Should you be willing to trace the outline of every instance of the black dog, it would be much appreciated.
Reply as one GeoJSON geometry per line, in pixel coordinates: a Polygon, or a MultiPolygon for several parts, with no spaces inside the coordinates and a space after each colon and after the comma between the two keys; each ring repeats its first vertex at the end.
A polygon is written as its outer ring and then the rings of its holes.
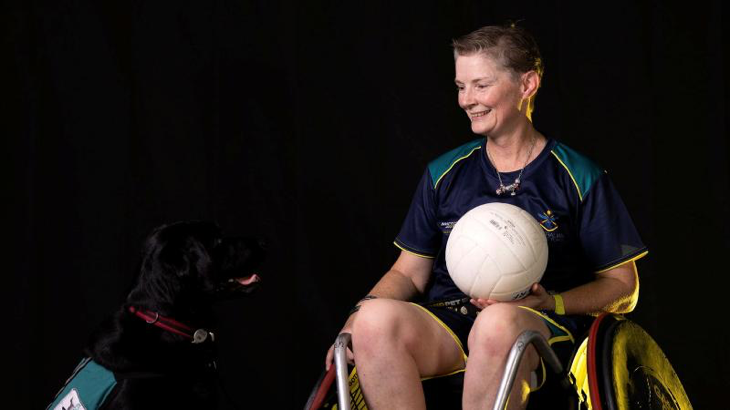
{"type": "Polygon", "coordinates": [[[146,240],[139,275],[124,305],[95,331],[85,351],[87,357],[79,366],[49,409],[210,409],[216,407],[217,391],[216,385],[214,335],[209,329],[212,323],[212,301],[250,293],[259,283],[261,278],[253,271],[262,260],[265,246],[259,240],[240,237],[223,238],[216,224],[204,222],[180,222],[156,228],[146,240]]]}

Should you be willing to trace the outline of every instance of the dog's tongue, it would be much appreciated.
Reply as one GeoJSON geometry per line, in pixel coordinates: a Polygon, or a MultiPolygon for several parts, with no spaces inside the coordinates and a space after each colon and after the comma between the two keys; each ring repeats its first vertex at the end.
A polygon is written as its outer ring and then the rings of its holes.
{"type": "Polygon", "coordinates": [[[260,277],[256,274],[252,274],[252,275],[246,278],[236,278],[236,281],[242,285],[247,286],[257,282],[261,281],[260,277]]]}

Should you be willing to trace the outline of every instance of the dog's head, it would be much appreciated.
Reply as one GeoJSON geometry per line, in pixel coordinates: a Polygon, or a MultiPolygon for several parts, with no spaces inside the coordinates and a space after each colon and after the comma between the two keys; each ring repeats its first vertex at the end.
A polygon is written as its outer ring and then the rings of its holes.
{"type": "Polygon", "coordinates": [[[264,256],[265,250],[264,242],[255,238],[239,237],[224,237],[218,226],[213,223],[201,221],[185,221],[157,227],[148,237],[145,243],[138,279],[128,297],[128,303],[139,307],[172,314],[185,314],[209,306],[213,300],[233,297],[249,293],[257,287],[261,280],[260,273],[256,271],[264,256]]]}

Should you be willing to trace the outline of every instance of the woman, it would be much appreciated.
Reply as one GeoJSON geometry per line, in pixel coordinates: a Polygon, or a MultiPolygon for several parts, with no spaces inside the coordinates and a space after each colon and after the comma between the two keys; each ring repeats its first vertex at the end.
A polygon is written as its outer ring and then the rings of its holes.
{"type": "MultiPolygon", "coordinates": [[[[463,409],[492,407],[507,356],[517,336],[525,330],[538,331],[555,346],[570,346],[591,320],[590,316],[603,312],[620,313],[631,312],[638,300],[638,277],[634,261],[647,253],[623,204],[607,175],[590,160],[534,129],[531,119],[535,96],[540,85],[543,68],[538,47],[529,33],[518,27],[487,26],[454,41],[455,66],[459,105],[467,112],[473,132],[484,137],[446,153],[430,163],[415,194],[409,213],[394,243],[403,251],[393,266],[355,308],[341,332],[352,332],[354,357],[366,402],[370,408],[425,409],[421,380],[465,371],[463,409]],[[527,298],[511,302],[468,299],[451,281],[445,265],[445,248],[450,230],[462,214],[479,205],[496,201],[517,205],[535,217],[545,230],[549,247],[549,264],[540,284],[534,284],[527,298]],[[423,306],[405,302],[422,296],[428,301],[423,306]],[[451,301],[450,307],[433,301],[451,301]]],[[[537,369],[541,361],[531,346],[524,357],[509,401],[509,408],[525,408],[530,390],[540,386],[530,383],[530,374],[537,369]]],[[[331,365],[331,348],[325,364],[331,365]]]]}

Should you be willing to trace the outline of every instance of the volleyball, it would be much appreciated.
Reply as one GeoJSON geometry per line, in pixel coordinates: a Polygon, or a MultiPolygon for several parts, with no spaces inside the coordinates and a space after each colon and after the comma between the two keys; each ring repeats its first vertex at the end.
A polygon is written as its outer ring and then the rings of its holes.
{"type": "Polygon", "coordinates": [[[445,257],[448,272],[456,286],[463,292],[473,298],[493,299],[499,301],[507,301],[521,299],[528,295],[532,284],[540,281],[547,265],[548,255],[547,240],[543,230],[537,220],[524,210],[514,205],[496,202],[477,206],[463,215],[454,226],[447,241],[445,257]]]}

